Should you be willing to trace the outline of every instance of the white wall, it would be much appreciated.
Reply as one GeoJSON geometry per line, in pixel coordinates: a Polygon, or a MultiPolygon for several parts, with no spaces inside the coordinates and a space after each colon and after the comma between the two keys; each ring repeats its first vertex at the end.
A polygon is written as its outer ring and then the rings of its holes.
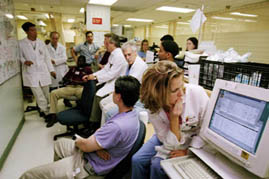
{"type": "Polygon", "coordinates": [[[1,85],[0,86],[0,156],[3,156],[2,155],[8,144],[8,143],[13,135],[23,117],[23,104],[22,91],[21,76],[22,75],[18,74],[17,75],[13,77],[1,85]]]}

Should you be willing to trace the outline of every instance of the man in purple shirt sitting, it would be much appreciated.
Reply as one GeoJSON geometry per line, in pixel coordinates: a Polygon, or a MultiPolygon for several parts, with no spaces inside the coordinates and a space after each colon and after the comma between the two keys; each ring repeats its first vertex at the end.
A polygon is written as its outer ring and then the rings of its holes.
{"type": "Polygon", "coordinates": [[[20,177],[21,179],[52,178],[96,178],[97,175],[104,175],[108,173],[127,156],[135,142],[139,132],[139,121],[137,112],[132,109],[139,97],[139,93],[140,83],[136,78],[129,76],[118,77],[115,83],[115,90],[113,94],[113,102],[119,106],[119,113],[117,114],[108,121],[91,136],[88,138],[82,138],[78,136],[74,141],[70,139],[62,139],[56,142],[54,146],[54,162],[50,164],[45,165],[31,169],[26,172],[20,177]]]}

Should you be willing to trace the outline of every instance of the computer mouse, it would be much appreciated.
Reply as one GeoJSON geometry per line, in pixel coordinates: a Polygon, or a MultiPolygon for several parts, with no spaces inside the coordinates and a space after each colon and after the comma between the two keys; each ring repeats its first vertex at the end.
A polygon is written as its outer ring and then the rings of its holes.
{"type": "Polygon", "coordinates": [[[198,149],[202,148],[206,143],[204,141],[200,136],[194,136],[192,139],[191,143],[190,144],[191,147],[198,149]]]}

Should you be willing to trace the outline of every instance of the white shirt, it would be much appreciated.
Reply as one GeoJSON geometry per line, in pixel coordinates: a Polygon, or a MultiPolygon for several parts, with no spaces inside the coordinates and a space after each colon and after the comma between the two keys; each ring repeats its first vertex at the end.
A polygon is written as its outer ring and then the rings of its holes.
{"type": "Polygon", "coordinates": [[[189,84],[185,84],[186,92],[183,98],[183,112],[181,116],[182,122],[180,128],[181,134],[181,138],[179,142],[175,135],[170,129],[170,122],[164,110],[162,109],[157,113],[151,114],[149,111],[149,119],[153,126],[156,134],[158,138],[164,145],[160,146],[154,148],[158,151],[157,156],[164,158],[164,159],[168,157],[168,152],[172,150],[187,149],[191,141],[193,135],[198,134],[209,100],[209,98],[204,90],[201,86],[189,84]]]}
{"type": "Polygon", "coordinates": [[[19,41],[20,55],[20,60],[22,64],[22,68],[23,84],[24,86],[33,87],[46,86],[51,84],[51,79],[50,72],[54,71],[54,69],[51,62],[50,57],[45,44],[40,39],[36,39],[36,45],[35,49],[32,43],[34,43],[26,37],[26,38],[23,39],[19,41]],[[27,66],[23,63],[26,61],[31,61],[34,63],[30,66],[27,66]]]}
{"type": "Polygon", "coordinates": [[[62,44],[58,43],[56,49],[50,44],[47,45],[48,51],[50,55],[51,59],[55,61],[55,64],[53,64],[54,70],[55,68],[56,75],[56,79],[52,78],[52,87],[57,87],[59,86],[59,82],[63,80],[62,79],[68,70],[68,66],[66,64],[67,58],[66,53],[66,49],[62,44]]]}
{"type": "Polygon", "coordinates": [[[104,67],[104,68],[92,74],[97,77],[99,83],[106,83],[102,88],[97,91],[96,95],[102,97],[114,91],[114,84],[116,80],[119,76],[123,76],[125,74],[128,63],[126,61],[121,49],[119,48],[117,48],[113,50],[110,55],[107,63],[104,67]]]}
{"type": "MultiPolygon", "coordinates": [[[[141,83],[143,75],[145,71],[148,67],[146,63],[137,55],[137,56],[134,62],[129,70],[129,75],[134,77],[139,80],[140,84],[141,83]]],[[[128,66],[127,69],[128,71],[128,66]]]]}

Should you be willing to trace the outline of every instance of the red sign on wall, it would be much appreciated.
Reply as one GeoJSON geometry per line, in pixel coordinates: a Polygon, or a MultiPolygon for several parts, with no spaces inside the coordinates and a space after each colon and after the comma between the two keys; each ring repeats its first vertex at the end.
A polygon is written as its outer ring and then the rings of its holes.
{"type": "Polygon", "coordinates": [[[92,18],[92,24],[100,24],[101,26],[102,22],[102,18],[92,18]]]}

